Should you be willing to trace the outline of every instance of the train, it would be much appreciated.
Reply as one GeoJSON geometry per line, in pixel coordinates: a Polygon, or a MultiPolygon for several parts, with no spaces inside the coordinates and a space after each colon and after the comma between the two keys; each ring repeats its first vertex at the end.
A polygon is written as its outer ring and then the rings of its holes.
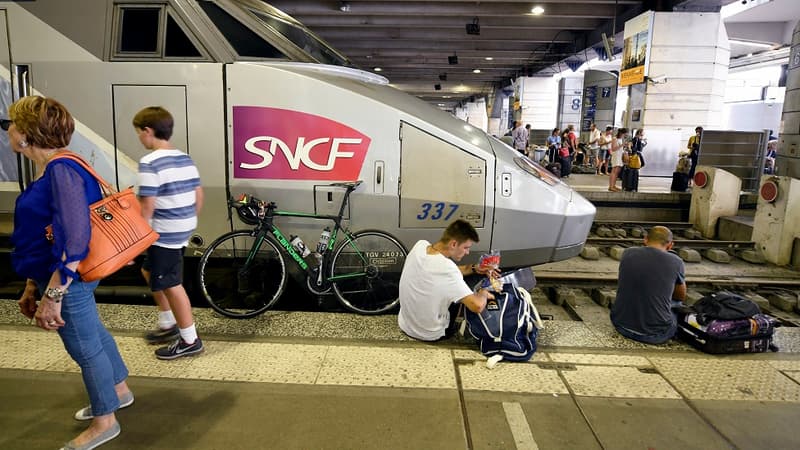
{"type": "MultiPolygon", "coordinates": [[[[343,192],[335,182],[362,180],[360,187],[352,194],[346,216],[349,229],[378,229],[396,236],[409,250],[418,239],[436,240],[449,222],[461,218],[475,225],[481,239],[465,262],[474,262],[484,251],[499,250],[503,267],[525,267],[569,258],[581,252],[595,215],[595,206],[539,165],[488,134],[419,99],[398,90],[382,76],[362,70],[296,20],[265,2],[254,0],[39,0],[31,2],[0,2],[0,115],[19,97],[32,94],[58,98],[74,115],[77,127],[69,148],[85,157],[109,181],[120,189],[135,184],[138,160],[145,154],[130,122],[142,107],[160,105],[172,112],[176,124],[171,143],[194,158],[207,198],[186,253],[196,258],[218,235],[247,226],[228,210],[228,199],[244,193],[277,203],[279,209],[316,214],[336,214],[343,192]]],[[[0,233],[9,235],[15,198],[31,179],[33,169],[10,153],[7,135],[1,133],[0,146],[0,233]]],[[[279,218],[281,228],[290,229],[307,242],[316,243],[323,225],[301,218],[279,218]]]]}

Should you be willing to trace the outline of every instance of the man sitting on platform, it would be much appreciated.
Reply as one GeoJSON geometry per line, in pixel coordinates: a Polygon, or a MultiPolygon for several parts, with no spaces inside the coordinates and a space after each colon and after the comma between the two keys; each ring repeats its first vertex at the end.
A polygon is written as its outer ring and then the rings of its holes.
{"type": "Polygon", "coordinates": [[[645,246],[626,249],[619,263],[618,288],[616,298],[610,314],[611,322],[621,335],[634,340],[651,344],[661,344],[672,338],[677,330],[677,318],[671,307],[679,305],[686,297],[685,271],[683,260],[671,251],[673,244],[673,234],[667,227],[657,226],[652,228],[644,239],[645,246]]]}
{"type": "Polygon", "coordinates": [[[498,276],[496,269],[474,265],[456,265],[470,250],[473,244],[479,241],[477,232],[470,223],[459,219],[449,225],[445,230],[440,240],[432,244],[422,239],[416,243],[406,258],[399,285],[400,311],[398,315],[398,325],[404,333],[413,338],[425,341],[434,341],[448,337],[455,333],[455,320],[460,303],[474,312],[479,313],[485,308],[487,300],[495,298],[486,288],[474,293],[462,277],[469,275],[498,276]]]}

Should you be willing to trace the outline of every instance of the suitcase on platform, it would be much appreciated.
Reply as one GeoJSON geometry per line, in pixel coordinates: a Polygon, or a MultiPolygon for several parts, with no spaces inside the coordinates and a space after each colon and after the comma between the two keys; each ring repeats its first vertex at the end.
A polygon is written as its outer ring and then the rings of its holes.
{"type": "Polygon", "coordinates": [[[714,354],[753,353],[765,352],[769,350],[777,351],[777,347],[772,342],[776,322],[774,318],[763,314],[757,314],[749,318],[728,320],[718,319],[702,324],[696,313],[678,314],[678,325],[677,336],[692,346],[706,353],[714,354]]]}
{"type": "Polygon", "coordinates": [[[672,191],[685,192],[688,188],[689,177],[688,174],[680,172],[674,172],[673,175],[672,182],[670,190],[672,191]]]}
{"type": "Polygon", "coordinates": [[[622,186],[623,191],[638,191],[638,179],[639,173],[638,169],[632,169],[628,167],[623,167],[620,175],[622,186]]]}

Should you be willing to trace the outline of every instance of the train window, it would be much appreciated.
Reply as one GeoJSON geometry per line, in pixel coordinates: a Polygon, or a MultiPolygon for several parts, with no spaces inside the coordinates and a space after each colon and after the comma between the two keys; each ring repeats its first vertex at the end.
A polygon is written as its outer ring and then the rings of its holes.
{"type": "Polygon", "coordinates": [[[216,4],[209,1],[200,1],[199,4],[209,18],[233,48],[240,56],[260,58],[287,58],[284,54],[236,19],[216,4]]]}
{"type": "Polygon", "coordinates": [[[332,49],[308,31],[294,25],[265,13],[250,9],[264,24],[269,26],[285,37],[294,44],[319,62],[325,64],[343,66],[352,66],[347,60],[339,55],[332,49]]]}
{"type": "Polygon", "coordinates": [[[168,14],[167,21],[164,55],[167,57],[201,57],[201,54],[189,38],[183,31],[172,16],[168,14]]]}
{"type": "Polygon", "coordinates": [[[554,185],[558,184],[560,180],[547,170],[527,157],[522,156],[514,158],[514,160],[518,166],[528,173],[550,185],[554,185]]]}
{"type": "Polygon", "coordinates": [[[119,52],[124,53],[154,53],[158,52],[158,36],[161,8],[123,8],[121,12],[120,28],[121,30],[119,52]]]}

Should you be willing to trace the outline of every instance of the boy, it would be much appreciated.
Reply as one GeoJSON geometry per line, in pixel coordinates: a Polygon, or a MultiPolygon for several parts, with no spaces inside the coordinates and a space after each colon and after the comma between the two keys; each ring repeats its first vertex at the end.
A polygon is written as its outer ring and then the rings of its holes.
{"type": "Polygon", "coordinates": [[[133,120],[133,125],[143,146],[152,152],[140,158],[138,170],[139,196],[143,216],[150,221],[151,225],[161,236],[148,250],[142,269],[142,273],[150,286],[159,311],[158,330],[144,336],[152,344],[174,341],[171,345],[157,349],[155,353],[157,358],[167,360],[198,354],[204,350],[203,345],[196,332],[189,298],[182,284],[184,249],[197,224],[197,216],[203,204],[203,195],[198,172],[191,158],[185,153],[176,149],[169,141],[172,135],[174,121],[170,113],[162,107],[147,107],[137,113],[133,120]]]}

